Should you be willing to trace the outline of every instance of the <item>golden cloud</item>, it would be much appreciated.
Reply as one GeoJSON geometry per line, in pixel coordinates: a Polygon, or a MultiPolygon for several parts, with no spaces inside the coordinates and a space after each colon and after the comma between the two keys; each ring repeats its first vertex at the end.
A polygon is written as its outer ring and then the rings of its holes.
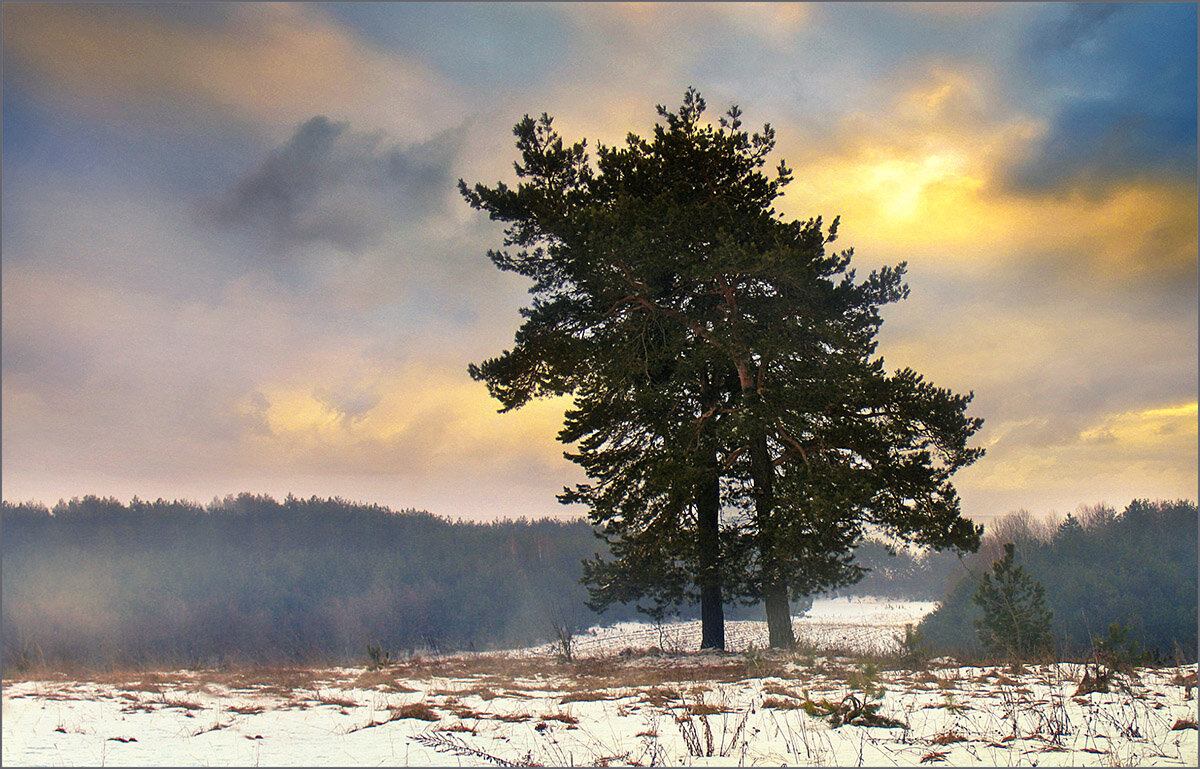
{"type": "Polygon", "coordinates": [[[348,410],[328,394],[331,388],[327,382],[295,380],[289,383],[263,386],[238,404],[238,410],[253,429],[244,436],[248,453],[275,470],[284,467],[327,470],[335,466],[363,473],[428,474],[488,474],[514,467],[556,472],[569,469],[555,438],[570,400],[560,397],[536,401],[515,412],[500,415],[483,385],[469,380],[464,374],[429,363],[411,364],[398,371],[376,372],[356,389],[374,393],[367,408],[348,410]]]}
{"type": "Polygon", "coordinates": [[[989,444],[988,459],[957,474],[955,481],[969,514],[984,518],[1003,514],[1019,507],[1067,511],[1082,503],[1101,501],[1123,504],[1134,498],[1195,498],[1197,451],[1197,403],[1193,402],[1148,409],[1137,409],[1105,415],[1074,435],[1066,435],[1054,445],[1032,446],[1009,440],[1015,432],[1043,427],[1046,420],[1032,419],[998,425],[989,444]]]}
{"type": "Polygon", "coordinates": [[[429,121],[430,109],[445,113],[449,89],[419,62],[378,51],[347,34],[311,6],[268,3],[226,5],[231,18],[217,28],[193,26],[111,5],[30,3],[4,6],[3,40],[7,53],[46,83],[45,96],[111,119],[132,110],[139,115],[149,110],[171,115],[182,111],[191,120],[214,110],[273,127],[291,126],[316,114],[351,115],[394,130],[411,131],[429,121]],[[396,110],[397,101],[403,101],[412,109],[396,110]]]}
{"type": "Polygon", "coordinates": [[[1197,402],[1179,405],[1131,411],[1108,415],[1103,420],[1078,434],[1080,441],[1086,444],[1118,444],[1125,453],[1129,454],[1160,450],[1165,442],[1178,445],[1185,455],[1190,451],[1193,466],[1195,462],[1197,433],[1197,402]]]}
{"type": "Polygon", "coordinates": [[[1196,273],[1197,193],[1195,185],[1170,179],[1148,177],[1112,184],[1102,191],[1063,191],[1033,198],[1006,189],[1004,173],[1046,133],[1045,123],[1023,116],[990,117],[983,108],[990,85],[981,74],[940,65],[931,69],[879,114],[851,116],[844,121],[837,138],[820,152],[804,157],[784,205],[797,216],[842,215],[846,239],[865,253],[918,253],[926,264],[953,266],[963,262],[1000,264],[1032,258],[1053,259],[1079,269],[1081,278],[1117,282],[1138,278],[1163,281],[1193,278],[1196,273]]]}

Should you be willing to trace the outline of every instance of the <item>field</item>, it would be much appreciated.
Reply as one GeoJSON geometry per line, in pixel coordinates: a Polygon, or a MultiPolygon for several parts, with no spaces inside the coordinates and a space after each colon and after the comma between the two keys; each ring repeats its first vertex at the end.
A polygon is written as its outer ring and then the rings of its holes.
{"type": "Polygon", "coordinates": [[[416,656],[375,670],[361,668],[222,670],[110,673],[68,680],[60,675],[3,682],[3,765],[24,765],[550,765],[990,765],[1196,765],[1196,666],[1139,670],[1111,681],[1108,692],[1079,692],[1084,665],[1063,663],[1023,667],[964,667],[945,659],[903,670],[880,655],[890,650],[901,627],[931,608],[928,604],[822,600],[795,625],[803,650],[787,654],[761,651],[766,629],[759,623],[729,623],[731,653],[695,653],[696,622],[657,627],[631,624],[584,633],[574,640],[570,661],[554,646],[490,653],[416,656]]]}

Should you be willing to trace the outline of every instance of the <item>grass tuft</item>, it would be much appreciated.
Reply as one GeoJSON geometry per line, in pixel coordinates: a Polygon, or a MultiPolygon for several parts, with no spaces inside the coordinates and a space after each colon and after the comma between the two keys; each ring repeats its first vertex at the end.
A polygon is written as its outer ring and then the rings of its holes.
{"type": "Polygon", "coordinates": [[[416,702],[392,710],[388,719],[389,722],[406,719],[414,719],[428,721],[437,721],[441,718],[430,706],[423,702],[416,702]]]}

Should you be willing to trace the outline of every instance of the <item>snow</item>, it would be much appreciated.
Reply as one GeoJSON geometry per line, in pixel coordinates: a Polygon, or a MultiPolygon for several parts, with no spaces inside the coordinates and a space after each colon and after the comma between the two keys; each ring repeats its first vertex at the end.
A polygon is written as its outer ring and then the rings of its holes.
{"type": "MultiPolygon", "coordinates": [[[[872,597],[817,598],[805,614],[793,617],[793,629],[799,644],[825,649],[841,649],[865,653],[886,653],[897,650],[897,635],[902,635],[904,624],[915,624],[937,607],[937,602],[906,601],[872,597]]],[[[601,656],[620,652],[624,648],[641,649],[656,647],[668,651],[682,651],[698,648],[701,636],[701,624],[696,621],[665,623],[660,627],[646,622],[623,622],[611,626],[590,628],[575,639],[575,651],[580,656],[601,656]]],[[[766,623],[759,621],[726,621],[726,647],[730,652],[765,648],[769,645],[766,623]]],[[[545,653],[554,649],[544,645],[517,652],[529,654],[545,653]]]]}
{"type": "MultiPolygon", "coordinates": [[[[489,765],[501,762],[547,765],[902,765],[1197,765],[1197,730],[1171,727],[1197,718],[1196,666],[1140,670],[1111,693],[1074,694],[1084,668],[1070,663],[1026,667],[1022,672],[934,663],[928,670],[880,670],[875,685],[883,688],[878,713],[906,725],[892,728],[829,724],[797,707],[805,695],[840,703],[849,693],[864,698],[861,663],[831,652],[765,653],[763,623],[730,623],[727,632],[739,653],[672,653],[655,626],[626,622],[614,628],[596,628],[578,637],[575,662],[558,661],[546,646],[509,652],[449,655],[411,660],[377,673],[354,668],[106,674],[74,681],[63,676],[4,682],[1,762],[4,766],[121,765],[347,766],[393,764],[420,766],[489,765]]],[[[875,647],[933,608],[931,604],[838,599],[818,602],[794,623],[798,635],[826,648],[875,647]]],[[[677,623],[660,628],[681,645],[699,641],[697,623],[677,623]]]]}

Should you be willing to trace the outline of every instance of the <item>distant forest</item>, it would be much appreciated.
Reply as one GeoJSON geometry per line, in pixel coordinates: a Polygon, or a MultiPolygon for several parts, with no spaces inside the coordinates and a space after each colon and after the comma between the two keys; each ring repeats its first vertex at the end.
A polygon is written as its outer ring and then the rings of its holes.
{"type": "Polygon", "coordinates": [[[1010,515],[986,531],[980,551],[966,560],[970,573],[955,585],[939,609],[918,626],[934,650],[966,658],[981,651],[973,623],[982,613],[972,600],[980,578],[1000,556],[1003,542],[1015,543],[1016,561],[1045,588],[1045,605],[1053,611],[1053,633],[1057,653],[1070,657],[1088,652],[1096,643],[1107,641],[1114,622],[1125,628],[1121,652],[1139,651],[1166,661],[1197,659],[1197,536],[1198,520],[1196,503],[1188,501],[1161,501],[1135,500],[1119,513],[1104,505],[1085,507],[1058,523],[1036,520],[1026,512],[1010,515]]]}
{"type": "MultiPolygon", "coordinates": [[[[277,500],[243,493],[203,505],[180,501],[121,501],[92,496],[59,502],[52,510],[41,504],[2,503],[3,665],[17,667],[40,665],[214,664],[224,662],[362,662],[368,643],[395,653],[422,648],[484,650],[549,641],[556,623],[581,630],[597,623],[643,618],[633,606],[616,606],[599,616],[585,606],[586,590],[579,582],[582,559],[607,549],[585,521],[524,520],[489,523],[454,522],[422,512],[318,498],[277,500]]],[[[840,594],[868,594],[936,600],[962,571],[957,557],[944,554],[891,553],[882,545],[867,541],[858,550],[858,561],[872,570],[863,581],[840,594]]],[[[729,606],[727,619],[763,619],[760,606],[729,606]]],[[[681,606],[681,617],[692,619],[696,610],[681,606]]]]}

